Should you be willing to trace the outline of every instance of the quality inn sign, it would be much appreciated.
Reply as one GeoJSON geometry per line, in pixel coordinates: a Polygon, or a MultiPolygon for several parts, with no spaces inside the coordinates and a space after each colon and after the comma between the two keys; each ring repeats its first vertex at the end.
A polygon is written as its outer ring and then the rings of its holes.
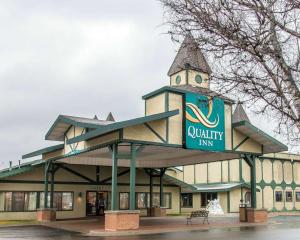
{"type": "Polygon", "coordinates": [[[224,101],[218,98],[214,98],[197,94],[187,93],[185,96],[185,147],[189,149],[194,149],[210,151],[225,151],[225,141],[224,106],[224,101]]]}

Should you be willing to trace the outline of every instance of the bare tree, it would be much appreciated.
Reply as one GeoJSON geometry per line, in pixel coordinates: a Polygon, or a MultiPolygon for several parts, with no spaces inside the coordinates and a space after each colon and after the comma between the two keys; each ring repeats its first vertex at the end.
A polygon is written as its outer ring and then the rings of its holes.
{"type": "Polygon", "coordinates": [[[202,49],[214,63],[212,67],[214,73],[211,78],[216,90],[223,94],[232,93],[245,101],[251,103],[257,113],[270,114],[278,124],[277,131],[282,134],[286,134],[294,143],[300,141],[300,93],[299,89],[300,83],[300,47],[299,43],[300,37],[300,1],[296,0],[160,0],[164,7],[167,24],[170,24],[170,33],[175,40],[181,39],[180,36],[184,36],[188,33],[192,34],[202,49]]]}

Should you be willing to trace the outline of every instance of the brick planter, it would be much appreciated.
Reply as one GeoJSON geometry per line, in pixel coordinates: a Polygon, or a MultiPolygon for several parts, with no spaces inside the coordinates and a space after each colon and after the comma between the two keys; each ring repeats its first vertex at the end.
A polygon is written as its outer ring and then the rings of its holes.
{"type": "Polygon", "coordinates": [[[37,209],[37,211],[36,215],[37,221],[44,222],[56,221],[56,209],[46,208],[48,209],[37,209]]]}
{"type": "Polygon", "coordinates": [[[130,230],[134,230],[139,228],[139,221],[140,211],[136,210],[125,210],[121,211],[105,211],[105,230],[108,231],[130,230]]]}
{"type": "Polygon", "coordinates": [[[259,209],[247,208],[247,219],[249,223],[254,223],[267,222],[268,220],[268,213],[266,209],[259,209]]]}

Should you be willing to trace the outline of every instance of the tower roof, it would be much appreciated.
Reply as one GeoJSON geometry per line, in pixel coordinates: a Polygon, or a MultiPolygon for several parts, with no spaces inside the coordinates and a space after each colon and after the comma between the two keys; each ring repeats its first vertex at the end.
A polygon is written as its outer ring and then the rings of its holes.
{"type": "Polygon", "coordinates": [[[206,60],[197,43],[191,34],[188,34],[181,45],[177,54],[168,72],[168,76],[170,76],[186,68],[187,63],[188,64],[190,68],[196,70],[204,72],[210,74],[212,72],[206,60]]]}
{"type": "Polygon", "coordinates": [[[111,112],[110,112],[107,117],[106,120],[106,121],[110,121],[115,122],[115,120],[111,112]]]}
{"type": "Polygon", "coordinates": [[[249,117],[247,115],[243,107],[241,102],[238,102],[234,112],[233,115],[233,123],[244,121],[246,121],[250,123],[249,117]]]}

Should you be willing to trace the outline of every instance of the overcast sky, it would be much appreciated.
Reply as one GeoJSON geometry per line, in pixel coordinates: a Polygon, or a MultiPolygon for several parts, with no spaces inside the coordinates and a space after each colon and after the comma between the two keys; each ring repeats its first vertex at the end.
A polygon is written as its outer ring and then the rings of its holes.
{"type": "MultiPolygon", "coordinates": [[[[167,28],[162,26],[163,20],[163,8],[156,0],[122,0],[110,1],[88,0],[63,0],[57,1],[41,0],[1,0],[0,5],[0,79],[1,83],[0,88],[0,142],[1,150],[0,165],[7,166],[10,160],[17,162],[21,155],[43,147],[57,143],[44,141],[45,134],[59,114],[64,114],[88,117],[93,117],[96,113],[99,118],[105,118],[111,110],[117,120],[123,120],[144,115],[144,107],[141,96],[164,85],[168,84],[167,72],[176,53],[178,46],[171,41],[169,36],[165,34],[167,28]]],[[[273,134],[268,127],[269,133],[273,134]]]]}

